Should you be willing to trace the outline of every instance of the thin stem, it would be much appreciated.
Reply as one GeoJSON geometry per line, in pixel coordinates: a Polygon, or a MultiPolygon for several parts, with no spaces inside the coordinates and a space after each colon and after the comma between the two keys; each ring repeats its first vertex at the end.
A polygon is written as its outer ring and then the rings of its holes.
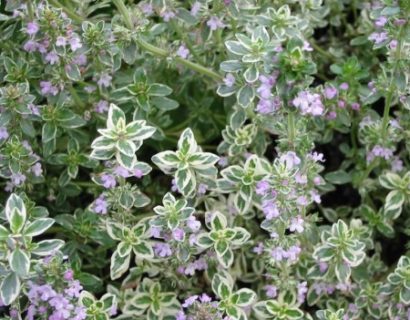
{"type": "Polygon", "coordinates": [[[78,95],[76,91],[72,85],[69,85],[68,88],[70,92],[75,103],[82,109],[83,109],[85,105],[81,99],[78,95]]]}
{"type": "Polygon", "coordinates": [[[387,131],[390,118],[390,111],[392,104],[393,97],[395,84],[395,75],[398,70],[401,58],[402,40],[403,35],[401,34],[404,29],[401,25],[398,37],[398,44],[397,49],[395,53],[396,55],[395,60],[396,58],[391,76],[389,87],[387,89],[387,94],[385,98],[385,104],[382,122],[382,131],[381,136],[384,141],[387,135],[387,131]]]}
{"type": "Polygon", "coordinates": [[[288,132],[288,136],[289,144],[292,148],[292,149],[294,148],[295,132],[295,121],[294,114],[293,112],[289,112],[287,116],[288,132]]]}
{"type": "Polygon", "coordinates": [[[319,46],[314,42],[312,40],[311,44],[314,49],[321,54],[326,57],[332,60],[336,59],[335,58],[332,54],[327,51],[326,51],[319,46]]]}
{"type": "MultiPolygon", "coordinates": [[[[191,69],[200,73],[208,76],[218,81],[222,81],[223,77],[216,72],[201,65],[182,58],[176,56],[175,61],[191,69]]],[[[159,56],[166,59],[169,55],[168,51],[165,50],[152,45],[147,42],[140,37],[136,41],[139,46],[149,52],[155,55],[159,56]]],[[[127,27],[131,30],[133,29],[133,25],[127,9],[122,0],[112,0],[121,14],[127,27]]]]}
{"type": "Polygon", "coordinates": [[[200,56],[199,56],[194,48],[190,38],[188,34],[183,32],[177,22],[176,22],[172,20],[171,22],[175,30],[175,31],[178,35],[184,42],[188,48],[190,52],[197,61],[200,62],[201,60],[200,56]]]}
{"type": "Polygon", "coordinates": [[[84,18],[80,16],[70,9],[61,4],[58,0],[48,0],[49,3],[56,7],[62,8],[65,12],[71,19],[81,23],[82,22],[84,21],[84,18]]]}

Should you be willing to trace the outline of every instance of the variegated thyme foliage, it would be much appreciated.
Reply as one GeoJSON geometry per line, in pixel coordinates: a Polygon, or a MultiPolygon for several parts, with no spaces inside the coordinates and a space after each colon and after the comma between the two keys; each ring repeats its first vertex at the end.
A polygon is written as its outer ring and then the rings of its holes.
{"type": "Polygon", "coordinates": [[[15,320],[215,320],[410,320],[410,0],[0,0],[0,203],[0,278],[0,319],[15,320]]]}

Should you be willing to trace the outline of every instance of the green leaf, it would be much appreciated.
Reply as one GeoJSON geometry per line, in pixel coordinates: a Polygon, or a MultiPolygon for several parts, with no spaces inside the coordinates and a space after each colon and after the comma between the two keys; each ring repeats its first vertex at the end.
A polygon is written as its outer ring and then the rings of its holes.
{"type": "Polygon", "coordinates": [[[399,189],[403,183],[402,179],[398,174],[390,172],[380,176],[379,178],[379,182],[383,188],[394,190],[395,189],[399,189]]]}
{"type": "Polygon", "coordinates": [[[12,272],[11,272],[4,278],[1,284],[0,289],[0,297],[4,305],[9,305],[18,297],[20,290],[20,282],[19,278],[16,273],[12,272]]]}
{"type": "Polygon", "coordinates": [[[47,122],[47,123],[44,124],[42,128],[42,142],[45,143],[55,140],[57,132],[57,127],[55,124],[47,122]]]}
{"type": "Polygon", "coordinates": [[[351,274],[351,270],[350,266],[346,263],[341,262],[341,263],[336,264],[335,269],[335,274],[338,280],[342,283],[346,283],[348,280],[351,274]]]}
{"type": "Polygon", "coordinates": [[[8,221],[11,225],[12,216],[14,208],[15,210],[16,208],[24,221],[25,221],[27,213],[26,212],[26,208],[23,201],[18,195],[13,193],[9,197],[6,203],[5,210],[5,214],[8,221]]]}
{"type": "Polygon", "coordinates": [[[213,245],[214,241],[210,238],[208,233],[202,233],[197,236],[197,240],[196,241],[197,245],[203,248],[208,248],[213,245]]]}
{"type": "Polygon", "coordinates": [[[62,240],[57,239],[54,239],[50,240],[43,240],[37,243],[38,247],[31,251],[33,254],[41,256],[46,256],[50,255],[58,250],[64,245],[64,241],[62,240]]]}
{"type": "Polygon", "coordinates": [[[30,268],[30,259],[28,254],[24,251],[18,248],[15,248],[9,257],[9,261],[10,267],[13,271],[21,277],[23,277],[27,276],[30,268]]]}
{"type": "Polygon", "coordinates": [[[241,87],[237,93],[237,97],[238,103],[241,107],[246,108],[251,104],[255,97],[255,92],[252,86],[244,85],[245,86],[241,87]]]}
{"type": "Polygon", "coordinates": [[[400,291],[400,302],[401,302],[406,305],[410,304],[410,289],[403,286],[400,291]]]}
{"type": "Polygon", "coordinates": [[[120,278],[129,268],[130,261],[131,255],[128,255],[121,257],[118,251],[119,250],[116,250],[111,257],[110,272],[110,276],[112,280],[114,280],[120,278]]]}
{"type": "Polygon", "coordinates": [[[117,141],[116,147],[118,151],[127,156],[132,157],[134,156],[136,151],[136,147],[134,143],[132,141],[124,140],[121,140],[117,141]]]}
{"type": "Polygon", "coordinates": [[[198,147],[198,146],[193,133],[191,129],[187,127],[182,133],[178,141],[178,149],[183,155],[191,154],[197,151],[198,147]]]}
{"type": "Polygon", "coordinates": [[[325,179],[329,182],[333,184],[345,184],[351,182],[351,175],[342,170],[338,170],[338,171],[331,172],[326,174],[325,177],[325,179]]]}
{"type": "Polygon", "coordinates": [[[118,107],[114,104],[111,103],[110,106],[108,113],[107,123],[107,127],[110,129],[112,129],[116,128],[118,122],[121,120],[125,123],[126,121],[125,113],[118,107]]]}
{"type": "Polygon", "coordinates": [[[384,206],[384,214],[387,218],[394,219],[398,218],[400,215],[402,211],[403,204],[405,200],[405,195],[402,191],[398,190],[393,190],[387,195],[384,206]]]}
{"type": "Polygon", "coordinates": [[[239,290],[234,294],[234,300],[236,305],[241,307],[245,307],[253,303],[256,299],[256,297],[257,297],[255,292],[251,290],[246,288],[243,288],[239,290]]]}
{"type": "Polygon", "coordinates": [[[168,111],[173,110],[179,107],[179,103],[176,101],[172,99],[170,99],[166,97],[153,97],[151,100],[152,104],[162,111],[168,111]]]}
{"type": "Polygon", "coordinates": [[[225,229],[227,226],[227,220],[225,216],[221,213],[217,211],[212,213],[212,217],[210,222],[211,224],[211,228],[216,231],[225,229]]]}
{"type": "Polygon", "coordinates": [[[139,257],[148,258],[148,259],[153,257],[154,255],[153,249],[149,242],[145,241],[141,241],[141,242],[133,246],[133,250],[136,256],[139,257]]]}
{"type": "Polygon", "coordinates": [[[40,218],[26,225],[22,233],[26,236],[34,237],[43,233],[54,224],[54,219],[48,218],[40,218]]]}
{"type": "Polygon", "coordinates": [[[0,241],[4,241],[5,240],[9,237],[10,233],[8,229],[1,225],[0,226],[0,241]]]}
{"type": "Polygon", "coordinates": [[[225,240],[217,240],[219,241],[215,242],[215,246],[214,247],[216,252],[219,256],[223,256],[225,252],[229,249],[229,245],[227,241],[225,240]]]}
{"type": "Polygon", "coordinates": [[[173,151],[166,151],[158,153],[151,158],[152,162],[156,165],[163,171],[166,173],[170,173],[171,169],[173,168],[177,168],[179,161],[177,154],[173,151]]]}
{"type": "Polygon", "coordinates": [[[151,96],[157,96],[161,97],[170,95],[171,94],[173,90],[169,87],[165,85],[157,83],[156,83],[149,85],[148,94],[151,96]]]}
{"type": "Polygon", "coordinates": [[[137,160],[135,155],[131,156],[118,152],[116,154],[116,158],[119,164],[125,168],[129,170],[132,170],[134,167],[137,160]]]}
{"type": "Polygon", "coordinates": [[[212,287],[214,291],[218,296],[220,298],[224,300],[229,298],[231,294],[231,287],[227,279],[218,274],[215,274],[212,280],[212,287]]]}
{"type": "Polygon", "coordinates": [[[196,188],[196,178],[194,173],[191,169],[187,168],[183,169],[179,169],[175,174],[175,177],[176,185],[178,189],[185,197],[189,197],[195,194],[196,188]]]}
{"type": "Polygon", "coordinates": [[[224,268],[229,268],[232,264],[234,260],[234,256],[233,252],[229,247],[222,256],[217,256],[218,260],[224,268]]]}

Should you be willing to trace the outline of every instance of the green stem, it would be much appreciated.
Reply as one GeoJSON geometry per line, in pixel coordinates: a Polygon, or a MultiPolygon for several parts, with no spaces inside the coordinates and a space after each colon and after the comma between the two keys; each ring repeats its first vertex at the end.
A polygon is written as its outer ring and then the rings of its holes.
{"type": "MultiPolygon", "coordinates": [[[[208,76],[220,82],[224,78],[220,75],[214,71],[207,68],[201,65],[182,58],[176,56],[175,61],[191,69],[200,73],[208,76]]],[[[140,37],[136,41],[139,46],[149,52],[160,57],[165,58],[170,56],[167,50],[162,49],[152,45],[147,42],[140,37]]],[[[129,15],[128,10],[124,4],[123,0],[113,0],[114,3],[119,11],[123,17],[126,25],[132,31],[134,27],[131,19],[129,15]]]]}
{"type": "Polygon", "coordinates": [[[78,95],[76,91],[71,84],[70,86],[69,84],[68,89],[70,92],[75,103],[82,109],[86,106],[85,105],[81,99],[78,95]]]}
{"type": "Polygon", "coordinates": [[[70,9],[61,4],[58,0],[48,0],[49,3],[56,7],[61,8],[65,11],[65,12],[71,19],[81,23],[82,22],[84,21],[84,18],[80,16],[70,9]]]}
{"type": "Polygon", "coordinates": [[[28,15],[30,19],[30,20],[34,20],[34,11],[32,1],[28,1],[27,6],[28,15]]]}
{"type": "Polygon", "coordinates": [[[336,59],[335,58],[332,54],[326,51],[319,46],[314,42],[312,40],[311,44],[314,49],[319,53],[328,58],[332,60],[336,59]]]}
{"type": "Polygon", "coordinates": [[[199,56],[194,48],[190,38],[188,34],[183,32],[177,22],[173,21],[172,20],[172,24],[177,34],[188,48],[190,52],[197,61],[200,62],[201,60],[200,56],[199,56]]]}
{"type": "Polygon", "coordinates": [[[287,131],[288,129],[288,135],[289,145],[292,149],[294,148],[295,136],[295,117],[293,112],[289,112],[287,116],[287,122],[288,126],[287,131]]]}
{"type": "Polygon", "coordinates": [[[403,37],[402,32],[405,29],[401,26],[399,31],[398,40],[398,44],[397,49],[395,53],[396,55],[392,73],[391,76],[390,83],[387,89],[387,94],[385,98],[385,104],[382,122],[382,128],[381,137],[384,141],[387,136],[388,126],[390,118],[390,111],[392,104],[393,97],[395,84],[395,75],[398,70],[400,61],[401,60],[402,38],[403,37]]]}

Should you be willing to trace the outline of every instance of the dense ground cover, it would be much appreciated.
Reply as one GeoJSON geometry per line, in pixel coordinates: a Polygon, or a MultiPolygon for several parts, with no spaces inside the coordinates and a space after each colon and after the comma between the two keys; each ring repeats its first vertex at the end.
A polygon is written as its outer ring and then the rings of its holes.
{"type": "Polygon", "coordinates": [[[410,85],[410,0],[361,1],[353,0],[203,0],[193,1],[57,0],[39,1],[7,0],[0,5],[0,203],[0,319],[113,319],[186,320],[317,319],[321,320],[384,319],[410,319],[409,197],[410,193],[410,85]]]}

